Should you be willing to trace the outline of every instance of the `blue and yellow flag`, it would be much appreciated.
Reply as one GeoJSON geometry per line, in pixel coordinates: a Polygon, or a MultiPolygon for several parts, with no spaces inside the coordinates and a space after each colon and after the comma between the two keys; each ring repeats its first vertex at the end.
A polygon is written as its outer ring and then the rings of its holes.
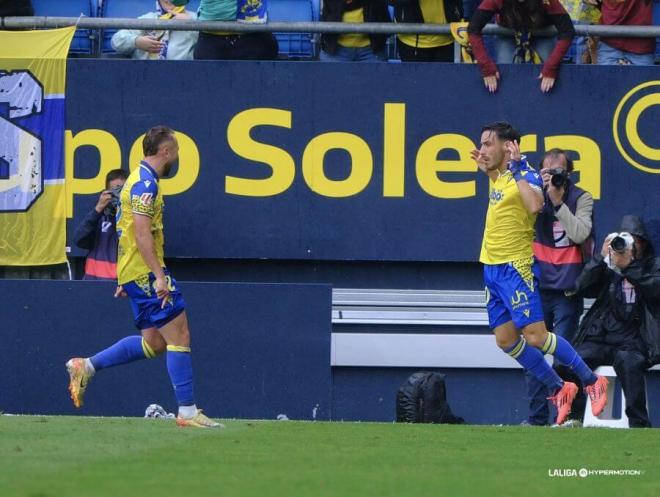
{"type": "Polygon", "coordinates": [[[65,262],[66,224],[64,145],[66,60],[75,27],[51,30],[33,31],[0,31],[0,265],[18,266],[55,264],[65,262]]]}
{"type": "Polygon", "coordinates": [[[268,11],[267,0],[237,0],[237,13],[236,18],[237,22],[262,24],[267,22],[268,16],[268,11]]]}

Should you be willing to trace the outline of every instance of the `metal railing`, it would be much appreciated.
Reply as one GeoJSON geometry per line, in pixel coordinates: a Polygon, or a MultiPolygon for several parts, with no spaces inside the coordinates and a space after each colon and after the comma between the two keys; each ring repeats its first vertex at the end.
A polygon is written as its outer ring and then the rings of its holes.
{"type": "MultiPolygon", "coordinates": [[[[266,24],[253,24],[217,21],[141,19],[76,17],[59,17],[38,16],[34,17],[0,17],[0,29],[35,29],[74,26],[80,29],[120,29],[153,30],[208,31],[243,33],[256,32],[325,33],[403,34],[450,34],[450,28],[448,24],[379,23],[306,22],[270,22],[266,24]]],[[[608,36],[615,37],[660,37],[660,26],[622,26],[576,25],[575,30],[578,35],[608,36]]],[[[483,34],[510,35],[514,31],[491,24],[484,27],[483,34]]],[[[555,27],[534,31],[537,36],[552,36],[556,34],[555,27]]]]}

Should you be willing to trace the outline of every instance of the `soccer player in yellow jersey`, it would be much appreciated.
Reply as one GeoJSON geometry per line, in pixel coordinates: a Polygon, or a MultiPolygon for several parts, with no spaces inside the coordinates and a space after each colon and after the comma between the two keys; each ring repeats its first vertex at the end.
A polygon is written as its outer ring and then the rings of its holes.
{"type": "Polygon", "coordinates": [[[489,324],[495,335],[497,345],[554,392],[550,399],[557,408],[557,424],[561,425],[565,421],[577,392],[577,385],[563,381],[544,359],[544,354],[551,354],[557,360],[571,368],[581,379],[590,398],[593,412],[598,416],[606,405],[607,378],[594,374],[566,340],[548,331],[545,326],[538,285],[538,269],[534,260],[532,247],[536,215],[541,211],[544,201],[542,179],[521,154],[519,149],[520,135],[508,122],[496,122],[482,128],[480,148],[471,153],[479,168],[490,178],[489,202],[480,259],[483,265],[489,324]]]}
{"type": "Polygon", "coordinates": [[[207,427],[223,427],[197,409],[194,398],[190,338],[184,300],[176,282],[164,265],[163,200],[159,190],[159,179],[169,174],[172,166],[178,159],[178,144],[173,130],[164,126],[157,126],[147,131],[143,140],[144,158],[128,178],[121,192],[117,220],[119,243],[117,272],[119,285],[115,296],[129,296],[136,326],[142,335],[127,337],[91,357],[70,359],[66,364],[70,377],[69,389],[74,405],[79,408],[83,403],[83,396],[93,375],[102,369],[143,359],[150,359],[166,350],[168,371],[179,407],[176,423],[180,426],[207,427]]]}

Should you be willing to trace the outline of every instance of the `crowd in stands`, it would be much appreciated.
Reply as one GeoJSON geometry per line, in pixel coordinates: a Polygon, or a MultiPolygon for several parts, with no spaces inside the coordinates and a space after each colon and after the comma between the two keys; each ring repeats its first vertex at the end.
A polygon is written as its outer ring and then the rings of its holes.
{"type": "MultiPolygon", "coordinates": [[[[269,18],[269,10],[288,9],[283,16],[278,12],[277,21],[300,20],[293,10],[321,10],[315,15],[310,13],[309,20],[317,18],[322,21],[351,23],[378,22],[447,24],[463,22],[468,27],[470,60],[478,63],[486,87],[492,92],[497,90],[499,75],[496,63],[542,63],[539,76],[541,91],[549,91],[554,85],[560,64],[570,54],[575,63],[587,63],[633,65],[652,65],[656,57],[656,40],[652,38],[575,38],[574,24],[597,24],[623,26],[654,25],[654,4],[658,16],[660,5],[658,0],[318,0],[313,2],[277,0],[155,0],[136,2],[131,8],[149,5],[153,10],[134,14],[143,19],[197,19],[205,21],[234,21],[265,24],[269,18]],[[514,30],[515,36],[484,37],[481,30],[493,20],[497,24],[514,30]],[[554,38],[533,35],[532,31],[553,25],[559,34],[554,38]]],[[[262,32],[202,32],[120,30],[109,37],[101,52],[141,59],[237,59],[270,60],[289,53],[282,34],[262,32]]],[[[318,58],[322,61],[354,61],[451,62],[455,60],[455,40],[453,35],[405,34],[396,35],[323,33],[320,37],[318,55],[312,48],[308,58],[318,58]]],[[[0,16],[61,15],[37,0],[0,0],[0,16]]],[[[112,0],[98,0],[100,14],[110,17],[112,0]]],[[[314,36],[306,34],[311,48],[314,36]]]]}

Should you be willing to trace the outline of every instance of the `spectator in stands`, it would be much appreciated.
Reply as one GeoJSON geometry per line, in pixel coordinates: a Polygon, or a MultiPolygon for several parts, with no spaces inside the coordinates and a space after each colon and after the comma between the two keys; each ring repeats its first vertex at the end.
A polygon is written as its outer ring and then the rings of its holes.
{"type": "MultiPolygon", "coordinates": [[[[278,50],[278,42],[272,33],[262,32],[238,33],[201,31],[199,35],[198,42],[194,52],[194,59],[225,60],[272,60],[277,58],[278,50]]],[[[198,16],[199,20],[208,21],[237,21],[238,4],[237,0],[201,0],[198,16]]],[[[262,23],[261,19],[255,19],[254,23],[262,23]]],[[[249,18],[242,21],[249,22],[249,18]]],[[[243,4],[246,0],[240,0],[243,4]]]]}
{"type": "MultiPolygon", "coordinates": [[[[600,8],[600,0],[560,0],[575,25],[595,25],[600,24],[601,15],[600,8]]],[[[575,38],[574,47],[574,58],[573,60],[575,64],[596,64],[596,55],[597,37],[589,36],[579,36],[575,38]]]]}
{"type": "MultiPolygon", "coordinates": [[[[577,278],[593,252],[593,200],[592,195],[573,184],[569,176],[573,169],[573,163],[564,150],[552,149],[545,154],[541,162],[541,171],[544,187],[544,207],[537,217],[535,228],[534,255],[539,266],[539,287],[546,328],[572,343],[583,311],[583,299],[574,293],[577,278]]],[[[550,394],[544,384],[526,371],[526,379],[530,404],[528,418],[524,424],[535,425],[547,425],[549,420],[548,398],[550,394]]]]}
{"type": "MultiPolygon", "coordinates": [[[[199,34],[195,31],[147,31],[123,29],[116,32],[111,39],[113,49],[122,54],[130,56],[134,59],[189,60],[193,58],[193,50],[199,34]]],[[[196,19],[196,14],[185,10],[185,6],[176,6],[171,0],[156,0],[156,10],[142,15],[138,19],[196,19]]]]}
{"type": "Polygon", "coordinates": [[[9,16],[34,16],[34,11],[31,0],[0,0],[0,17],[9,16]]]}
{"type": "MultiPolygon", "coordinates": [[[[363,61],[374,62],[387,60],[386,47],[387,35],[374,34],[370,35],[364,34],[345,34],[323,33],[321,37],[321,47],[320,60],[325,61],[363,61]]],[[[321,20],[327,22],[361,23],[366,22],[391,22],[387,6],[386,0],[324,0],[322,9],[321,20]]]]}
{"type": "Polygon", "coordinates": [[[122,169],[110,170],[106,176],[106,188],[101,194],[95,206],[83,220],[74,233],[74,242],[78,247],[89,250],[85,265],[85,273],[83,279],[88,280],[117,280],[116,270],[118,243],[118,236],[116,230],[116,210],[119,199],[119,193],[129,175],[122,169]]]}
{"type": "MultiPolygon", "coordinates": [[[[598,64],[605,65],[654,65],[655,38],[619,38],[601,37],[598,47],[598,64]]],[[[601,25],[621,25],[625,26],[648,25],[653,25],[653,0],[603,0],[601,7],[602,16],[601,25]]]]}
{"type": "Polygon", "coordinates": [[[560,63],[570,45],[575,32],[571,19],[559,0],[483,0],[471,18],[468,29],[470,42],[481,70],[486,88],[492,93],[497,90],[500,75],[495,64],[486,51],[481,33],[484,27],[495,14],[498,25],[515,30],[514,38],[499,36],[497,46],[497,63],[544,63],[540,75],[542,92],[549,92],[555,84],[560,63]],[[553,24],[557,28],[558,34],[556,42],[549,38],[531,36],[529,31],[545,27],[553,24]]]}
{"type": "Polygon", "coordinates": [[[462,0],[464,19],[470,19],[480,3],[480,0],[462,0]]]}
{"type": "MultiPolygon", "coordinates": [[[[626,400],[626,413],[631,427],[650,427],[646,397],[645,370],[654,363],[660,362],[660,258],[655,257],[653,248],[644,225],[637,216],[627,215],[622,218],[620,232],[632,234],[632,240],[621,247],[614,240],[613,235],[609,235],[604,241],[601,252],[587,265],[578,279],[576,288],[580,295],[597,299],[581,323],[576,340],[577,351],[592,369],[602,365],[612,365],[621,383],[626,400]]],[[[574,419],[581,418],[584,412],[585,397],[579,394],[573,403],[574,419]]],[[[570,376],[572,372],[560,366],[563,375],[570,376]]]]}
{"type": "MultiPolygon", "coordinates": [[[[388,4],[395,6],[394,13],[396,22],[444,24],[461,21],[463,17],[463,0],[388,0],[388,4]]],[[[452,62],[454,58],[454,44],[452,34],[436,35],[398,34],[398,50],[401,60],[405,62],[413,61],[418,62],[452,62]]]]}

